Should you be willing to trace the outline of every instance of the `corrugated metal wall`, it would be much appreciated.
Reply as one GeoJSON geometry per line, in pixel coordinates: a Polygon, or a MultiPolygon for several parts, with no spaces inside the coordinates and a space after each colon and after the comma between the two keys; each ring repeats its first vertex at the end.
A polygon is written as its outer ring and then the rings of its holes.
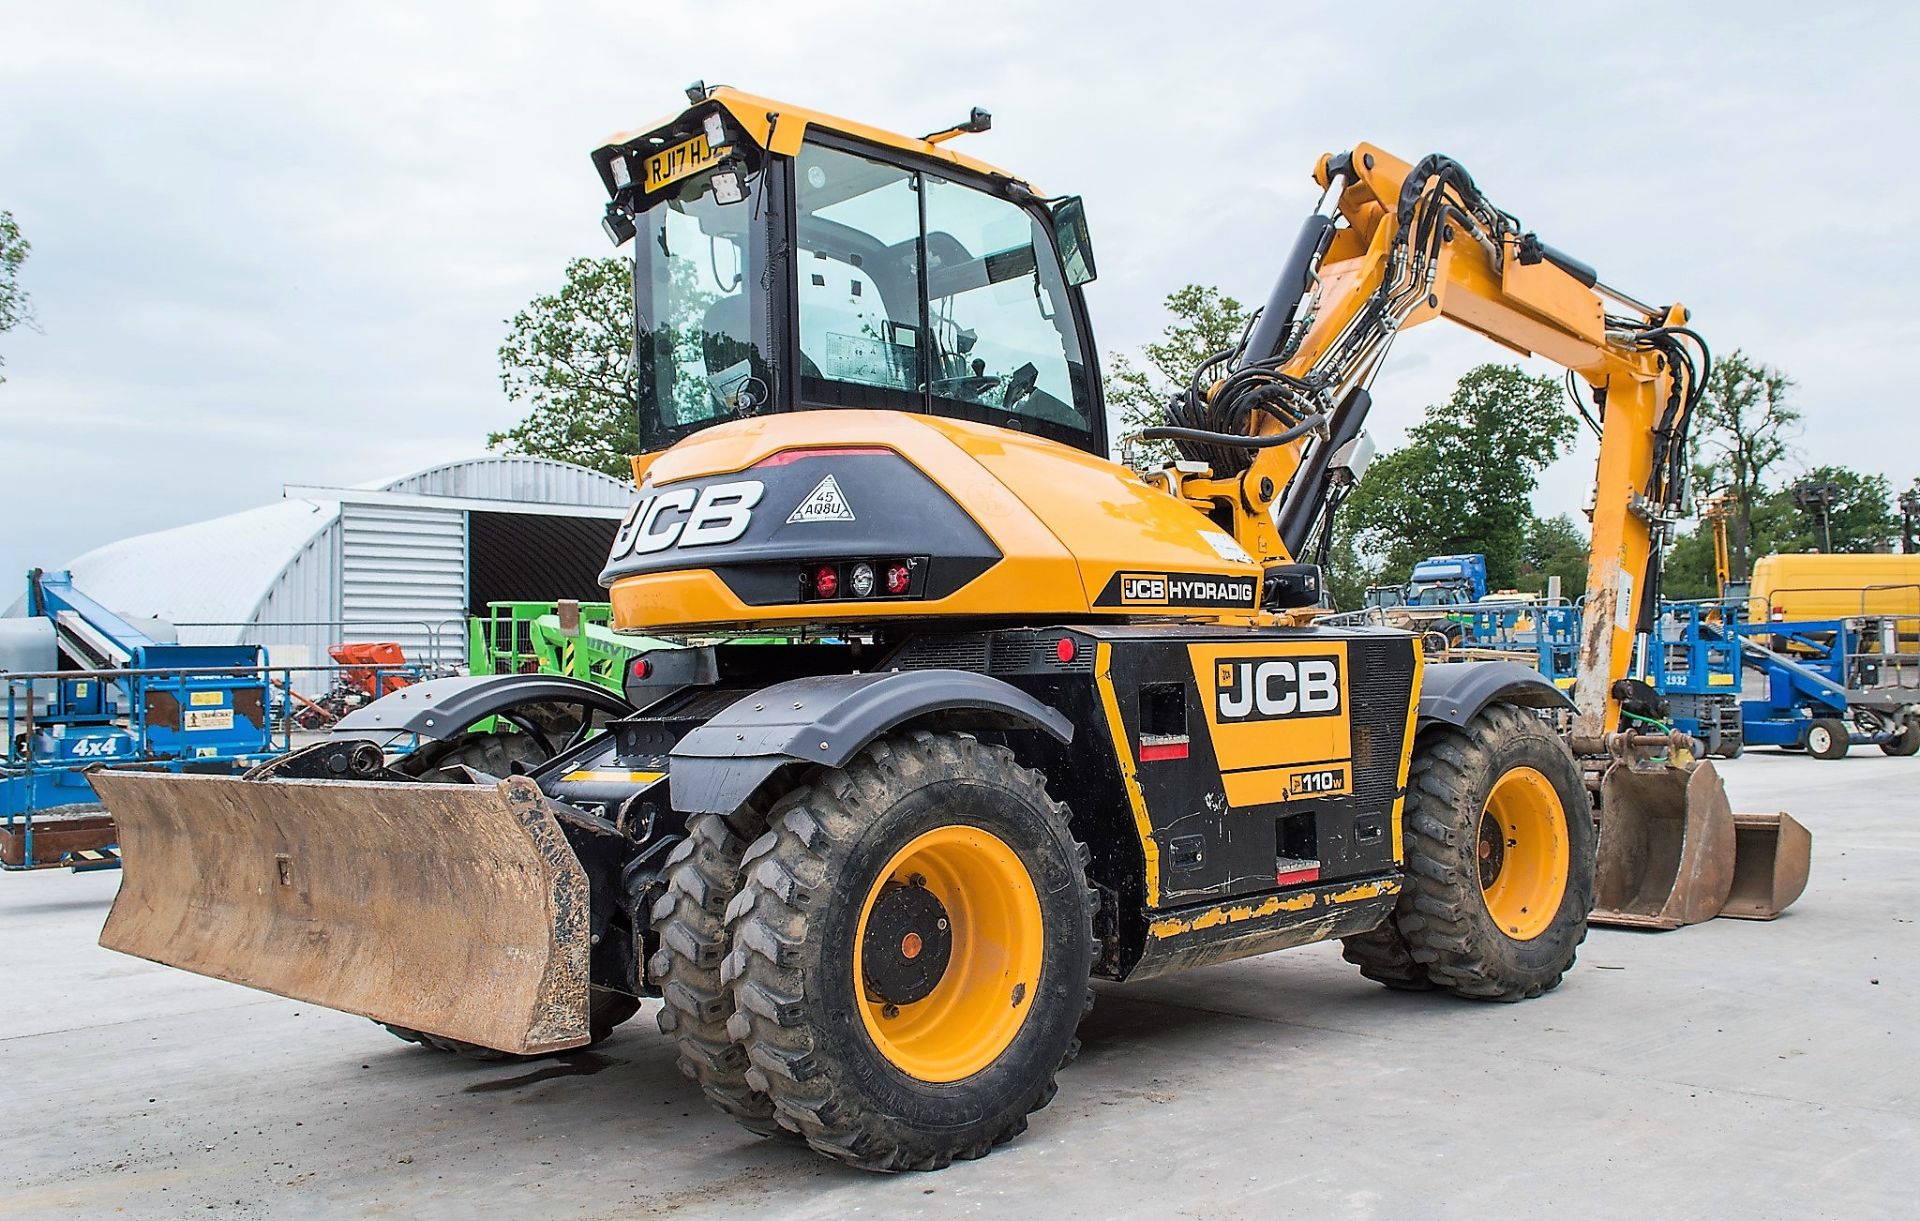
{"type": "Polygon", "coordinates": [[[467,609],[467,549],[466,516],[462,509],[347,503],[342,505],[340,563],[340,618],[345,621],[344,638],[357,641],[393,640],[402,644],[409,660],[451,665],[465,659],[464,619],[467,609]]]}
{"type": "MultiPolygon", "coordinates": [[[[328,647],[339,639],[340,599],[340,566],[341,526],[338,519],[296,552],[269,589],[252,617],[256,626],[244,634],[245,641],[267,646],[269,663],[288,666],[331,665],[328,647]]],[[[293,674],[295,689],[312,698],[332,685],[332,675],[315,672],[293,674]]]]}

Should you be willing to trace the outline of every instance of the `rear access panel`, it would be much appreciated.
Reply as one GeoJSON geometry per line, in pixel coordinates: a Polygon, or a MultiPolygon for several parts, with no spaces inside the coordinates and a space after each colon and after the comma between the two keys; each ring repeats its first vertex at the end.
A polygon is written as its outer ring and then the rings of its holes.
{"type": "Polygon", "coordinates": [[[1148,902],[1155,909],[1385,873],[1398,862],[1397,822],[1416,662],[1411,638],[1399,633],[1303,628],[1143,628],[1100,631],[1110,662],[1095,674],[1117,753],[1131,761],[1158,860],[1148,902]]]}

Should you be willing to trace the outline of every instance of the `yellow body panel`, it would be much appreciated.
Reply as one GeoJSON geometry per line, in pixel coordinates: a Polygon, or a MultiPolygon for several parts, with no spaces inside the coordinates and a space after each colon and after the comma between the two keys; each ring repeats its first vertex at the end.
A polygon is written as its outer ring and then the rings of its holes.
{"type": "Polygon", "coordinates": [[[902,455],[954,499],[991,539],[1004,558],[953,595],[941,599],[745,605],[694,556],[682,570],[620,578],[611,585],[612,619],[618,630],[647,631],[684,627],[771,625],[936,616],[1062,617],[1159,615],[1252,623],[1257,613],[1147,600],[1099,607],[1093,603],[1118,573],[1187,573],[1258,584],[1259,565],[1221,556],[1231,541],[1191,505],[1150,486],[1123,466],[1053,442],[991,426],[895,411],[833,411],[831,430],[823,430],[819,413],[784,413],[721,425],[693,434],[648,464],[640,486],[642,494],[686,479],[738,473],[781,451],[827,447],[881,447],[902,455]]]}

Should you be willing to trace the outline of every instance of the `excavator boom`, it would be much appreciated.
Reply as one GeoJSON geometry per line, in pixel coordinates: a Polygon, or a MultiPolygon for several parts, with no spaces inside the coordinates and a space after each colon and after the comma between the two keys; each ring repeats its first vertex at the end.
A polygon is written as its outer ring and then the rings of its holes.
{"type": "MultiPolygon", "coordinates": [[[[1730,884],[1735,839],[1723,787],[1710,769],[1699,775],[1685,735],[1643,730],[1656,716],[1645,686],[1628,679],[1636,637],[1648,632],[1659,601],[1661,543],[1684,510],[1687,428],[1712,358],[1682,305],[1650,305],[1602,282],[1592,267],[1544,243],[1489,201],[1460,164],[1437,154],[1412,164],[1363,143],[1348,153],[1324,156],[1315,168],[1323,203],[1306,221],[1266,305],[1238,347],[1209,359],[1169,410],[1170,426],[1143,434],[1173,441],[1208,474],[1168,480],[1184,495],[1231,519],[1241,545],[1269,564],[1294,560],[1316,531],[1324,547],[1338,503],[1359,473],[1352,461],[1370,403],[1367,389],[1398,332],[1434,319],[1450,319],[1513,351],[1554,361],[1587,385],[1596,410],[1586,416],[1599,436],[1588,575],[1571,740],[1576,754],[1636,774],[1600,788],[1622,796],[1603,811],[1602,874],[1616,882],[1601,893],[1599,919],[1617,907],[1635,923],[1673,926],[1719,910],[1730,884]]],[[[1760,816],[1742,816],[1751,842],[1760,816]]]]}

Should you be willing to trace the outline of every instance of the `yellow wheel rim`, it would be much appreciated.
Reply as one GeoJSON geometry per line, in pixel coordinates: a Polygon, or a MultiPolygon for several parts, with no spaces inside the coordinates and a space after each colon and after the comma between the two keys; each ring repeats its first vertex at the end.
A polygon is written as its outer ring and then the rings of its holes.
{"type": "Polygon", "coordinates": [[[1517,940],[1528,941],[1542,934],[1552,922],[1562,902],[1568,880],[1570,851],[1560,798],[1544,774],[1529,766],[1508,770],[1493,786],[1480,820],[1477,851],[1480,880],[1487,909],[1504,933],[1517,940]]]}
{"type": "Polygon", "coordinates": [[[869,888],[855,929],[853,970],[861,1017],[876,1047],[898,1070],[926,1082],[954,1082],[986,1068],[1012,1043],[1032,1006],[1043,958],[1043,928],[1037,892],[1026,868],[1008,845],[989,831],[951,824],[921,834],[896,853],[869,888]]]}

